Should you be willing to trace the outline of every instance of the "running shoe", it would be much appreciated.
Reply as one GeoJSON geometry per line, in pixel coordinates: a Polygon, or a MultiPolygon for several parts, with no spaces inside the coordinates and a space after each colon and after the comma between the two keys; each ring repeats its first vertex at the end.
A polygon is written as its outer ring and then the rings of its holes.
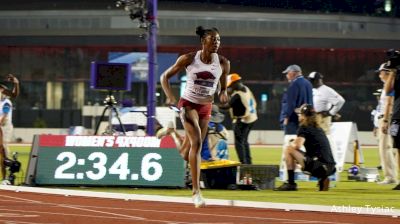
{"type": "Polygon", "coordinates": [[[196,208],[201,208],[205,207],[206,203],[205,205],[205,201],[200,192],[196,192],[198,193],[193,194],[192,199],[194,204],[196,208]]]}
{"type": "Polygon", "coordinates": [[[393,184],[397,184],[397,181],[393,179],[386,179],[386,178],[382,181],[376,183],[382,185],[393,184]]]}

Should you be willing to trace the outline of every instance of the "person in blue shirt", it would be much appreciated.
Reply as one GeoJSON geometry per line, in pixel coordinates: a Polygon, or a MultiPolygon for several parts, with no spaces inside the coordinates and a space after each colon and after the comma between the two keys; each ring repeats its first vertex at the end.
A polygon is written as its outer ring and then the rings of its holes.
{"type": "MultiPolygon", "coordinates": [[[[302,74],[302,70],[300,66],[294,64],[288,66],[282,73],[286,75],[289,85],[286,91],[282,96],[280,117],[281,125],[284,131],[284,137],[283,152],[287,147],[292,140],[296,138],[297,131],[299,127],[299,123],[298,116],[295,112],[295,109],[300,108],[301,105],[306,104],[313,106],[313,100],[312,85],[302,74]]],[[[282,152],[281,166],[280,170],[286,170],[285,156],[282,152]]],[[[282,176],[281,179],[286,180],[288,176],[282,176]]],[[[284,171],[282,175],[287,175],[284,171]]],[[[298,169],[295,170],[298,172],[298,169]]]]}
{"type": "Polygon", "coordinates": [[[229,159],[228,152],[228,144],[227,146],[228,131],[222,123],[224,121],[225,115],[219,111],[218,105],[213,104],[212,109],[210,121],[208,125],[208,130],[207,135],[202,145],[201,156],[203,161],[212,161],[224,159],[229,159]]]}
{"type": "Polygon", "coordinates": [[[282,104],[282,112],[283,124],[285,135],[295,135],[297,131],[299,125],[298,116],[294,111],[302,105],[307,104],[313,105],[312,84],[307,79],[303,77],[301,67],[294,64],[287,67],[282,73],[285,74],[289,82],[289,85],[285,95],[286,99],[284,104],[282,104]]]}

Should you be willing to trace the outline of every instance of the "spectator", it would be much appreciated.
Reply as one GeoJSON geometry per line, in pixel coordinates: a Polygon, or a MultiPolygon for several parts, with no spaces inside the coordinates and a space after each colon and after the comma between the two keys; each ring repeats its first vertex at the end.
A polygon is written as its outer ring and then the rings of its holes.
{"type": "Polygon", "coordinates": [[[299,123],[298,118],[294,110],[299,107],[303,104],[308,104],[313,105],[312,90],[312,85],[308,80],[303,77],[302,72],[300,66],[294,64],[287,67],[282,73],[285,74],[289,82],[289,87],[284,95],[285,99],[281,109],[282,119],[284,130],[284,135],[295,135],[297,131],[299,123]]]}
{"type": "Polygon", "coordinates": [[[297,184],[295,183],[294,174],[296,162],[300,165],[303,172],[315,177],[319,178],[319,191],[327,191],[329,188],[329,180],[328,176],[332,175],[336,171],[334,158],[331,151],[329,142],[324,132],[319,125],[319,120],[312,105],[308,104],[304,104],[299,108],[295,110],[299,115],[300,126],[297,132],[296,139],[292,140],[285,150],[285,160],[287,169],[288,181],[279,187],[274,189],[278,191],[297,191],[297,184]],[[306,151],[304,152],[299,149],[305,147],[306,151]]]}
{"type": "MultiPolygon", "coordinates": [[[[283,94],[281,104],[281,110],[280,117],[281,125],[284,131],[284,138],[283,151],[284,151],[289,144],[290,141],[296,137],[299,121],[297,115],[294,110],[304,104],[313,104],[312,91],[312,85],[308,80],[303,77],[301,67],[294,64],[289,66],[281,73],[285,74],[289,84],[287,91],[283,94]]],[[[282,156],[281,169],[285,170],[285,154],[283,153],[282,156]]],[[[288,178],[285,175],[283,178],[284,179],[288,178]]]]}
{"type": "Polygon", "coordinates": [[[258,118],[257,113],[257,104],[253,94],[249,88],[242,83],[242,78],[238,74],[234,73],[228,76],[227,81],[228,92],[230,96],[229,103],[222,108],[229,108],[229,111],[232,118],[234,137],[235,149],[239,159],[242,164],[252,164],[252,160],[251,156],[250,147],[248,141],[249,134],[255,122],[258,118]]]}
{"type": "MultiPolygon", "coordinates": [[[[375,116],[376,117],[378,129],[377,132],[378,143],[380,159],[384,177],[383,181],[377,183],[380,184],[392,184],[397,182],[397,173],[395,159],[393,153],[392,142],[390,136],[382,131],[382,127],[384,124],[383,119],[383,115],[385,110],[385,106],[391,106],[393,101],[394,91],[391,91],[388,95],[382,90],[380,97],[375,116]],[[387,104],[386,101],[391,101],[387,104]]],[[[384,84],[389,76],[389,71],[386,67],[385,63],[383,63],[376,72],[379,72],[379,77],[384,84]]],[[[393,108],[388,108],[389,112],[393,108]]]]}
{"type": "MultiPolygon", "coordinates": [[[[388,95],[394,90],[394,101],[387,100],[385,105],[382,120],[383,124],[382,125],[382,132],[386,134],[391,134],[393,143],[393,148],[397,149],[398,166],[396,167],[399,168],[400,166],[400,135],[399,131],[400,119],[400,78],[397,69],[393,68],[389,68],[388,64],[384,64],[388,70],[388,77],[384,84],[383,92],[388,95]],[[390,132],[388,131],[390,126],[390,132]]],[[[393,188],[393,190],[400,190],[400,183],[393,188]]]]}
{"type": "Polygon", "coordinates": [[[313,72],[309,73],[308,78],[312,84],[313,88],[313,105],[316,112],[321,122],[320,125],[322,129],[323,129],[329,140],[332,152],[336,161],[336,145],[332,138],[330,134],[330,130],[332,123],[332,116],[336,121],[341,117],[337,112],[341,109],[345,102],[345,99],[333,89],[323,83],[323,76],[320,72],[313,72]]]}
{"type": "MultiPolygon", "coordinates": [[[[19,81],[16,77],[11,74],[9,74],[6,79],[8,82],[12,82],[13,84],[13,89],[10,91],[6,85],[1,84],[0,87],[0,91],[1,95],[9,96],[14,98],[18,96],[20,91],[19,85],[19,81]]],[[[4,143],[4,132],[3,128],[0,128],[0,161],[1,173],[3,181],[2,183],[8,184],[10,182],[7,182],[6,177],[6,168],[4,165],[4,161],[7,156],[7,154],[4,143]]],[[[9,109],[11,110],[11,105],[9,109]]],[[[4,114],[4,109],[3,112],[4,114]]]]}
{"type": "Polygon", "coordinates": [[[333,116],[336,121],[341,117],[338,112],[343,106],[345,102],[345,99],[333,89],[323,83],[323,75],[318,72],[311,72],[308,77],[308,78],[312,84],[313,88],[313,105],[318,115],[321,119],[321,127],[328,136],[330,133],[330,128],[333,116]]]}

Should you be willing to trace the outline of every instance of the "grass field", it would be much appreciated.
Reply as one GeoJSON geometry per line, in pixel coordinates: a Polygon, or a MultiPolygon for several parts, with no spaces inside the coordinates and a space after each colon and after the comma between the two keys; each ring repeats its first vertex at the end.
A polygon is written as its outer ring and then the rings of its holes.
{"type": "MultiPolygon", "coordinates": [[[[237,200],[268,202],[291,203],[344,206],[357,206],[392,207],[395,209],[400,209],[399,191],[395,191],[391,190],[395,185],[379,185],[375,183],[351,181],[347,180],[347,172],[342,172],[340,176],[340,181],[336,182],[334,187],[327,192],[317,192],[316,182],[298,182],[299,191],[293,192],[276,192],[272,190],[226,190],[206,189],[202,192],[206,198],[237,200]]],[[[131,188],[109,187],[75,187],[71,189],[124,193],[174,196],[188,197],[191,192],[187,189],[171,189],[131,188]]],[[[281,157],[281,148],[262,147],[252,148],[252,155],[254,164],[274,164],[278,165],[281,157]]],[[[19,159],[23,166],[23,171],[19,172],[17,176],[17,183],[22,183],[28,162],[30,147],[26,146],[13,146],[10,150],[19,152],[19,159]]],[[[376,167],[379,163],[378,152],[375,147],[370,149],[362,149],[364,154],[365,162],[364,166],[369,167],[376,167]]],[[[231,147],[230,156],[232,160],[237,160],[236,154],[231,147]]],[[[346,170],[352,164],[346,164],[345,169],[346,170]]],[[[281,182],[277,180],[275,184],[280,186],[281,182]]]]}

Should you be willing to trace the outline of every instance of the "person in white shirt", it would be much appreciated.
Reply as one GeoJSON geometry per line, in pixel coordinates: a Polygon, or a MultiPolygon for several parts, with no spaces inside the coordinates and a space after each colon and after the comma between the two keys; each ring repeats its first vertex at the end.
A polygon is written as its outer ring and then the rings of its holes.
{"type": "Polygon", "coordinates": [[[345,103],[345,99],[333,89],[323,83],[323,76],[320,72],[312,71],[308,76],[308,78],[312,84],[313,88],[313,105],[318,117],[319,117],[321,123],[320,124],[321,128],[323,129],[329,140],[332,151],[335,161],[337,161],[336,154],[336,145],[332,138],[330,134],[330,128],[332,124],[332,116],[336,120],[340,119],[340,115],[338,113],[345,103]]]}
{"type": "Polygon", "coordinates": [[[341,117],[337,112],[341,109],[345,102],[345,99],[333,89],[329,87],[323,83],[323,74],[314,71],[309,74],[308,78],[313,86],[313,101],[314,107],[317,113],[321,118],[321,126],[326,134],[329,135],[330,133],[330,129],[332,118],[337,119],[341,117]]]}

